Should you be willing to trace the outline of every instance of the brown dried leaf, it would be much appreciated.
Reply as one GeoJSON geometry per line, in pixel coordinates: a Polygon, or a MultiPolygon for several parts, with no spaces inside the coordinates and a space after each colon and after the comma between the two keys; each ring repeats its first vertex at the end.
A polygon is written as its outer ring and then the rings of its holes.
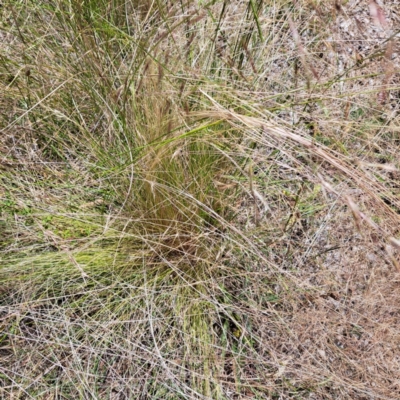
{"type": "Polygon", "coordinates": [[[370,0],[369,6],[370,10],[371,17],[372,17],[376,26],[381,27],[384,29],[387,28],[387,22],[385,16],[385,15],[382,9],[374,0],[370,0]]]}
{"type": "Polygon", "coordinates": [[[398,239],[393,238],[395,237],[390,237],[389,240],[390,243],[397,248],[400,249],[400,240],[398,239]]]}

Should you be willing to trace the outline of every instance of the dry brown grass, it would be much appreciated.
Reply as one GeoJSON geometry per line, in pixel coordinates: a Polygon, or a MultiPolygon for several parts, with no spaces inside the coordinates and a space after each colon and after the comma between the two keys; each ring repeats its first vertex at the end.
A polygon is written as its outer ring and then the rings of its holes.
{"type": "Polygon", "coordinates": [[[191,2],[179,4],[157,1],[69,2],[60,0],[39,2],[5,1],[1,9],[0,102],[0,393],[3,399],[392,399],[400,398],[399,238],[400,182],[398,15],[396,2],[283,1],[191,2]]]}

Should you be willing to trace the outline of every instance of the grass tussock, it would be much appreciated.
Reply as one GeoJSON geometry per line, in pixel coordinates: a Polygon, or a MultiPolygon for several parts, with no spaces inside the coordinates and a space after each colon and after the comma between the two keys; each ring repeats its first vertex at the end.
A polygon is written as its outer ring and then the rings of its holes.
{"type": "Polygon", "coordinates": [[[395,399],[399,392],[399,225],[400,205],[398,41],[396,2],[362,4],[358,2],[285,1],[181,2],[130,0],[96,1],[4,1],[0,9],[0,394],[4,399],[395,399]]]}

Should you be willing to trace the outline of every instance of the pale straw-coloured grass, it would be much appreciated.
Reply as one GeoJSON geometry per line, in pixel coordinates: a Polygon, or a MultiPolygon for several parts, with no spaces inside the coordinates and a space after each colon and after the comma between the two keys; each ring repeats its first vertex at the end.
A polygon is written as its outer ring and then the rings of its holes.
{"type": "Polygon", "coordinates": [[[399,392],[399,209],[398,31],[395,1],[382,6],[375,2],[274,1],[247,0],[231,2],[97,1],[4,1],[1,10],[0,51],[0,392],[3,399],[396,399],[399,392]]]}

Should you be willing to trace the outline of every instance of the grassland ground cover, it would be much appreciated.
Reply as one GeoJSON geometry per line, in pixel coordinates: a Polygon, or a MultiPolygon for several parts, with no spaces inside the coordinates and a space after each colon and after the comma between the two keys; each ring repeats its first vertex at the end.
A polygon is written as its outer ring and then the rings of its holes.
{"type": "Polygon", "coordinates": [[[88,0],[4,0],[0,6],[0,397],[6,399],[392,399],[400,398],[400,229],[399,8],[395,1],[243,0],[234,1],[88,0]]]}

